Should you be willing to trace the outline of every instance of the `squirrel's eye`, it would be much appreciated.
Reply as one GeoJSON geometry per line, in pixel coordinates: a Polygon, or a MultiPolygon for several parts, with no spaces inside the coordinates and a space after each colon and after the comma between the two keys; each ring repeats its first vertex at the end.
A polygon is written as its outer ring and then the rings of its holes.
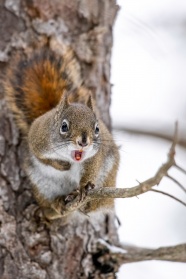
{"type": "Polygon", "coordinates": [[[69,124],[67,120],[63,120],[62,125],[60,129],[61,134],[63,134],[67,132],[68,132],[69,128],[69,124]]]}
{"type": "Polygon", "coordinates": [[[99,127],[98,123],[96,123],[95,128],[95,135],[98,136],[99,132],[99,127]]]}

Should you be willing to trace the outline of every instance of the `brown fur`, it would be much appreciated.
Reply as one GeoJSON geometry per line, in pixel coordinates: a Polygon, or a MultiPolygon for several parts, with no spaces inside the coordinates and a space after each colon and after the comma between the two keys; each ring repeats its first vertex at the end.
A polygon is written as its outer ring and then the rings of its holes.
{"type": "Polygon", "coordinates": [[[57,160],[48,159],[42,158],[38,158],[43,164],[52,166],[54,168],[57,170],[63,171],[65,170],[69,170],[70,168],[70,163],[57,160]]]}

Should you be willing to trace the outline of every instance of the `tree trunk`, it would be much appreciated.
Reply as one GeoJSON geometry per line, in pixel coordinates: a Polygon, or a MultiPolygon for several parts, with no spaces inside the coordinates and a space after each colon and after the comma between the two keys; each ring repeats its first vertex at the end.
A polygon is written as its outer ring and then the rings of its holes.
{"type": "Polygon", "coordinates": [[[18,52],[25,56],[35,49],[44,46],[52,48],[58,47],[62,52],[66,47],[72,47],[81,65],[82,75],[85,81],[85,85],[92,90],[101,113],[102,118],[110,129],[109,107],[111,94],[110,75],[110,61],[112,42],[112,28],[118,8],[114,0],[67,0],[28,0],[0,0],[0,67],[1,71],[0,78],[0,200],[0,279],[44,279],[103,278],[114,278],[118,267],[114,263],[102,264],[97,260],[100,253],[97,249],[96,241],[100,238],[106,238],[112,243],[117,244],[117,234],[115,226],[115,217],[113,212],[108,215],[102,215],[99,219],[91,218],[85,218],[81,220],[65,223],[60,219],[49,226],[38,221],[35,215],[37,205],[32,196],[30,185],[22,167],[24,152],[24,147],[17,129],[5,103],[2,84],[3,76],[12,59],[18,52]]]}

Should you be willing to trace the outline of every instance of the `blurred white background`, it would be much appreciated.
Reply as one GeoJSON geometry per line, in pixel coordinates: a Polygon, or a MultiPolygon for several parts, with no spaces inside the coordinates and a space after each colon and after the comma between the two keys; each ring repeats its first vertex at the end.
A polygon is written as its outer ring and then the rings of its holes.
{"type": "MultiPolygon", "coordinates": [[[[114,126],[122,126],[126,128],[142,130],[164,130],[168,133],[173,131],[175,120],[179,121],[180,128],[185,134],[186,128],[186,0],[117,0],[121,8],[118,14],[114,29],[114,45],[112,59],[112,72],[113,94],[111,112],[114,126]]],[[[115,201],[117,214],[122,224],[119,230],[119,235],[122,242],[129,243],[140,246],[157,248],[161,246],[168,246],[186,242],[186,208],[167,197],[154,193],[147,193],[136,198],[115,201]]],[[[136,180],[142,181],[152,176],[165,160],[171,142],[156,138],[124,133],[114,133],[115,140],[121,147],[121,159],[120,170],[117,183],[118,187],[131,187],[137,184],[136,180]]],[[[121,269],[118,276],[119,279],[172,279],[176,277],[180,279],[186,279],[186,264],[154,261],[152,262],[144,262],[124,265],[121,269]]],[[[186,195],[171,181],[165,178],[158,189],[169,192],[186,202],[186,195]]],[[[176,158],[179,165],[186,168],[186,149],[178,146],[176,158]]],[[[172,168],[170,174],[180,181],[186,188],[186,176],[172,168]]]]}

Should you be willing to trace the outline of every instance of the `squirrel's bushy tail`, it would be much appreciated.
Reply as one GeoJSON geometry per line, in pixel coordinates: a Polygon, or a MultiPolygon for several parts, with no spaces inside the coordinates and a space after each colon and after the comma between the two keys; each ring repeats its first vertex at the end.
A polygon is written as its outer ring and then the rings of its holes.
{"type": "Polygon", "coordinates": [[[31,123],[38,117],[55,107],[59,102],[65,90],[69,91],[74,89],[74,87],[80,86],[80,72],[77,68],[78,64],[73,57],[72,54],[61,57],[52,51],[48,50],[43,50],[26,60],[20,60],[8,69],[6,78],[4,85],[6,97],[9,107],[15,116],[18,126],[24,134],[27,134],[31,123]]]}

